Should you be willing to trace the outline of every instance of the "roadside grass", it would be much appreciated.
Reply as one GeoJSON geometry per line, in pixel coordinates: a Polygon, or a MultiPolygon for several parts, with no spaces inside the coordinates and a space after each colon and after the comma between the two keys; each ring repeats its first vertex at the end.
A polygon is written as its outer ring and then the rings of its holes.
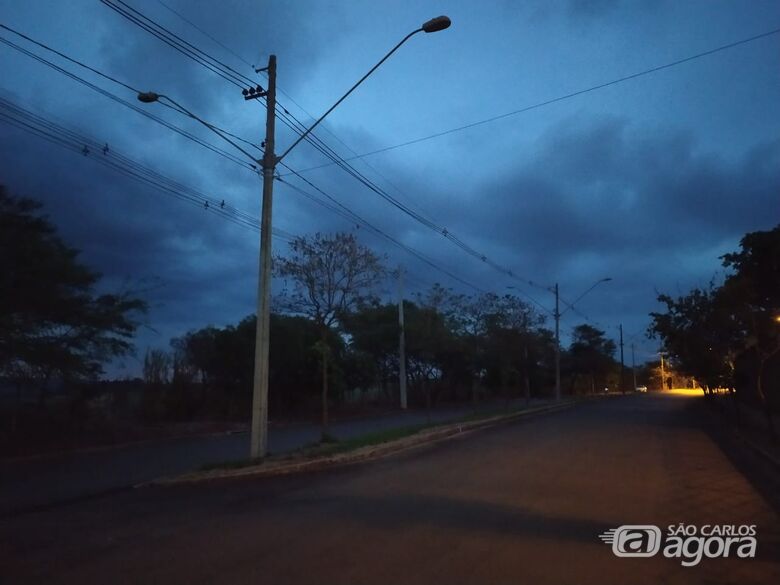
{"type": "Polygon", "coordinates": [[[424,423],[381,430],[342,440],[328,434],[326,442],[310,443],[294,451],[278,454],[272,454],[265,458],[254,459],[248,458],[203,465],[198,470],[203,471],[238,469],[274,462],[302,460],[344,453],[370,446],[374,446],[408,437],[424,431],[459,423],[467,423],[502,416],[515,414],[524,411],[528,407],[524,405],[519,407],[507,408],[500,407],[488,410],[475,412],[454,419],[432,423],[424,423]]]}

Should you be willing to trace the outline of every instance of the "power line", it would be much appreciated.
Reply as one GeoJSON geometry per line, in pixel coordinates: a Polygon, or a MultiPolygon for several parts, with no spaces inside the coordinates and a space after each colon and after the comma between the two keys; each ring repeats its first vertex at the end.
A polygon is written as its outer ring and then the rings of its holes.
{"type": "MultiPolygon", "coordinates": [[[[161,0],[156,0],[163,6],[184,22],[205,36],[244,63],[254,68],[248,61],[229,47],[217,39],[181,13],[173,9],[161,0]]],[[[398,187],[392,183],[389,179],[376,168],[367,161],[361,161],[372,170],[388,184],[392,187],[401,195],[403,195],[398,187]]],[[[277,102],[278,106],[286,115],[291,117],[302,129],[298,130],[291,128],[293,132],[299,135],[306,130],[306,127],[285,108],[277,102]]],[[[287,98],[309,117],[315,119],[313,115],[300,105],[295,99],[277,85],[277,90],[287,97],[287,98]]],[[[328,128],[323,126],[323,130],[329,134],[354,155],[358,153],[353,149],[328,128]]],[[[187,44],[213,60],[220,63],[217,59],[205,53],[193,45],[187,44]]],[[[147,17],[143,17],[149,22],[161,27],[154,21],[147,17]]],[[[247,78],[243,78],[251,85],[253,81],[247,78]]],[[[317,140],[323,145],[325,144],[315,136],[311,137],[317,140]]],[[[175,37],[183,42],[187,42],[179,37],[175,37]]],[[[278,108],[277,113],[281,115],[278,108]]],[[[135,12],[140,15],[140,12],[136,11],[135,12]]]]}
{"type": "MultiPolygon", "coordinates": [[[[780,33],[780,28],[771,30],[680,59],[605,82],[511,111],[421,137],[397,144],[385,147],[348,158],[345,160],[355,160],[423,142],[497,121],[582,95],[645,76],[742,45],[780,33]]],[[[335,163],[328,163],[311,167],[298,171],[303,173],[329,166],[335,163]]]]}
{"type": "MultiPolygon", "coordinates": [[[[307,141],[351,176],[392,205],[418,222],[448,239],[462,250],[512,278],[517,278],[512,271],[492,261],[484,254],[474,249],[446,228],[438,225],[433,221],[418,213],[377,185],[347,162],[329,146],[311,133],[306,136],[307,141]]],[[[121,0],[100,0],[105,4],[182,53],[217,73],[204,59],[213,64],[219,64],[233,74],[238,75],[248,82],[253,82],[215,58],[209,55],[131,7],[121,0]]],[[[302,135],[307,131],[302,123],[282,107],[281,120],[298,135],[302,135]]]]}
{"type": "Polygon", "coordinates": [[[159,4],[191,26],[232,55],[250,67],[254,67],[254,66],[224,44],[193,22],[161,0],[157,0],[159,4]]]}
{"type": "MultiPolygon", "coordinates": [[[[321,139],[312,133],[308,133],[303,123],[282,106],[277,106],[276,114],[282,122],[296,134],[304,137],[313,147],[366,187],[377,194],[389,203],[422,225],[442,235],[468,254],[478,259],[492,268],[519,282],[542,288],[546,288],[516,274],[511,270],[497,263],[472,247],[446,228],[416,211],[387,192],[356,169],[321,139]]],[[[128,5],[121,0],[101,0],[102,2],[177,50],[213,71],[215,64],[230,72],[233,77],[243,78],[250,86],[254,83],[249,77],[244,76],[214,57],[206,53],[128,5]],[[134,16],[111,2],[124,6],[138,16],[134,16]]],[[[523,291],[517,291],[546,312],[551,312],[535,299],[523,291]]],[[[187,19],[178,15],[191,25],[187,19]]]]}
{"type": "Polygon", "coordinates": [[[101,0],[102,3],[141,28],[145,30],[182,54],[197,62],[239,88],[255,87],[255,81],[237,71],[228,65],[206,53],[137,10],[122,0],[101,0]]]}
{"type": "MultiPolygon", "coordinates": [[[[234,224],[256,231],[260,230],[259,221],[255,216],[226,203],[224,199],[214,198],[183,184],[120,154],[108,144],[69,129],[47,118],[24,108],[0,96],[0,120],[27,132],[46,139],[69,150],[88,156],[93,160],[176,198],[195,205],[218,215],[234,224]]],[[[274,235],[289,241],[296,236],[282,230],[274,229],[274,235]]]]}
{"type": "MultiPolygon", "coordinates": [[[[56,70],[74,79],[83,83],[92,89],[110,97],[148,117],[160,121],[143,110],[132,105],[102,89],[65,70],[44,59],[25,50],[11,42],[4,39],[0,39],[8,45],[37,60],[52,67],[56,70]]],[[[65,59],[71,62],[87,69],[97,74],[134,92],[138,91],[131,86],[97,70],[52,48],[10,28],[4,26],[5,29],[24,38],[40,47],[52,52],[65,59]]],[[[403,204],[400,205],[382,190],[372,183],[350,165],[347,165],[352,172],[350,172],[365,184],[381,195],[383,193],[390,198],[391,202],[404,211],[408,213],[410,212],[402,206],[403,204]]],[[[327,156],[334,157],[337,161],[342,158],[323,142],[316,137],[312,135],[312,144],[327,156]]],[[[421,255],[418,251],[410,250],[405,246],[387,234],[378,229],[368,224],[372,229],[381,235],[400,245],[425,262],[434,266],[431,260],[421,255]]],[[[288,112],[284,110],[285,114],[292,118],[293,122],[290,122],[288,117],[282,116],[282,119],[286,121],[287,125],[295,132],[301,133],[303,128],[303,124],[288,112]]],[[[475,252],[452,234],[449,238],[466,251],[475,256],[475,252]]],[[[464,284],[478,290],[483,290],[452,274],[451,272],[444,270],[445,274],[464,284]]],[[[223,130],[223,132],[257,148],[261,148],[255,144],[232,133],[223,130]]],[[[494,267],[504,271],[505,269],[490,261],[484,256],[477,256],[482,260],[494,267]]],[[[550,311],[539,303],[524,293],[523,294],[533,302],[546,311],[550,311]]],[[[426,219],[423,223],[431,227],[439,227],[426,219]]],[[[163,122],[165,126],[176,131],[181,130],[163,122]]],[[[47,137],[56,141],[58,139],[50,135],[47,137]]],[[[117,169],[126,173],[128,169],[117,169]]],[[[443,235],[447,236],[446,228],[443,235]]],[[[414,213],[410,214],[417,219],[414,213]]],[[[172,109],[180,111],[177,107],[172,109]]],[[[344,216],[351,219],[348,214],[344,216]]],[[[186,136],[191,137],[187,132],[186,136]]],[[[510,270],[509,275],[513,276],[510,270]]],[[[363,224],[367,224],[363,219],[363,224]]],[[[533,282],[528,281],[531,285],[533,282]]]]}
{"type": "MultiPolygon", "coordinates": [[[[319,204],[350,221],[366,227],[374,233],[386,239],[428,265],[441,272],[456,281],[482,293],[488,292],[486,290],[456,275],[450,270],[442,267],[419,251],[401,242],[375,226],[357,214],[341,203],[334,197],[326,192],[286,164],[282,163],[285,168],[289,169],[290,174],[294,175],[322,194],[335,204],[335,208],[329,205],[318,198],[279,177],[276,179],[287,185],[300,194],[319,204]]],[[[514,289],[519,293],[546,313],[550,313],[552,311],[522,290],[514,289]]]]}
{"type": "MultiPolygon", "coordinates": [[[[337,165],[354,178],[388,202],[426,227],[436,232],[452,242],[462,250],[491,267],[516,280],[533,285],[533,281],[528,280],[518,276],[511,270],[502,266],[488,258],[485,254],[481,253],[470,246],[446,228],[439,225],[410,209],[391,195],[371,181],[351,165],[345,162],[331,148],[315,137],[314,140],[319,142],[313,145],[328,157],[335,161],[337,165]]],[[[547,312],[551,312],[535,299],[523,291],[518,291],[524,296],[547,312]]],[[[297,124],[301,125],[300,121],[292,117],[297,124]]],[[[296,172],[298,178],[303,179],[302,175],[296,172]]]]}
{"type": "Polygon", "coordinates": [[[39,47],[51,52],[68,61],[92,72],[137,94],[139,90],[125,83],[86,64],[48,46],[18,31],[0,23],[0,28],[12,33],[39,47]]]}
{"type": "MultiPolygon", "coordinates": [[[[96,86],[42,58],[8,41],[5,43],[17,50],[29,56],[82,83],[108,97],[112,98],[142,114],[150,117],[151,115],[139,108],[104,90],[96,86]]],[[[11,32],[15,33],[40,47],[50,51],[62,57],[103,77],[121,85],[129,89],[134,92],[138,92],[135,88],[97,70],[52,48],[10,28],[4,27],[11,32]]],[[[65,146],[70,146],[71,150],[80,151],[80,145],[76,144],[70,144],[66,141],[63,141],[61,137],[56,136],[41,130],[32,128],[24,124],[21,125],[17,120],[16,125],[52,140],[56,143],[65,146]]],[[[387,234],[376,228],[358,216],[354,217],[348,213],[344,213],[344,210],[340,210],[346,218],[353,220],[357,219],[358,223],[362,223],[387,238],[405,247],[405,245],[401,244],[387,234]]],[[[421,255],[421,253],[412,250],[411,252],[423,261],[433,265],[430,260],[421,255]]],[[[480,289],[456,276],[451,274],[445,270],[446,273],[455,279],[467,285],[475,288],[480,289]]],[[[288,118],[283,117],[289,127],[298,133],[299,128],[296,128],[295,124],[290,122],[288,118]]],[[[245,141],[253,146],[258,146],[231,133],[224,131],[228,134],[245,141]]],[[[122,171],[124,171],[127,175],[128,169],[116,169],[122,171]]],[[[338,208],[331,207],[332,210],[338,210],[338,208]]],[[[165,125],[170,128],[171,126],[166,123],[165,125]]],[[[135,172],[130,170],[131,175],[135,172]]],[[[179,109],[174,107],[177,112],[179,109]]],[[[198,200],[198,204],[202,203],[198,200]]],[[[5,40],[0,38],[1,41],[5,40]]],[[[296,122],[301,123],[296,120],[296,122]]]]}
{"type": "MultiPolygon", "coordinates": [[[[338,213],[355,223],[362,225],[377,235],[389,241],[426,264],[460,283],[480,292],[486,292],[484,289],[456,275],[449,270],[443,267],[414,248],[403,243],[372,224],[339,202],[331,195],[304,177],[300,175],[286,164],[282,163],[293,174],[330,200],[340,209],[338,213]]],[[[278,180],[297,192],[316,202],[322,200],[289,182],[277,177],[278,180]]]]}
{"type": "MultiPolygon", "coordinates": [[[[98,93],[130,109],[219,155],[245,168],[257,173],[257,166],[247,162],[228,151],[212,144],[181,128],[172,124],[161,118],[105,89],[98,86],[73,73],[1,36],[0,42],[19,52],[60,73],[98,93]]],[[[74,59],[69,58],[58,51],[31,39],[30,40],[43,48],[66,58],[70,61],[90,70],[125,87],[130,86],[74,59]]],[[[247,140],[235,137],[257,148],[259,147],[247,140]]],[[[14,33],[29,39],[25,35],[4,27],[14,33]]],[[[235,135],[219,128],[215,127],[229,135],[235,135]]],[[[164,103],[165,107],[171,107],[164,103]]]]}

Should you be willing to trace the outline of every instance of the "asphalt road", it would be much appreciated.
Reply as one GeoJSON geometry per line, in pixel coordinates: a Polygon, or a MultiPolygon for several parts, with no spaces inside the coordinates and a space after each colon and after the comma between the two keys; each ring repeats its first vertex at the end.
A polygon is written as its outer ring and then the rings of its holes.
{"type": "Polygon", "coordinates": [[[780,584],[780,518],[700,424],[692,398],[648,395],[609,399],[483,431],[367,464],[290,477],[220,481],[172,488],[148,488],[0,520],[0,582],[5,583],[153,584],[262,583],[370,584],[461,583],[521,584],[698,583],[780,584]],[[626,524],[678,525],[755,524],[758,542],[757,558],[704,559],[694,567],[682,567],[678,559],[663,558],[617,558],[597,537],[605,530],[626,524]]]}
{"type": "MultiPolygon", "coordinates": [[[[230,434],[160,440],[86,452],[67,453],[9,461],[0,461],[0,519],[8,515],[124,489],[165,476],[180,474],[199,469],[202,465],[218,464],[247,458],[249,451],[249,433],[230,434]]],[[[433,409],[429,414],[423,410],[412,410],[349,420],[335,421],[331,424],[331,433],[342,440],[392,428],[452,420],[474,411],[470,403],[433,409]]],[[[269,431],[269,448],[272,453],[290,452],[320,439],[320,426],[315,424],[289,424],[280,426],[272,425],[269,431]]],[[[506,405],[502,402],[482,402],[477,409],[489,410],[506,405]]],[[[524,402],[515,399],[509,406],[520,407],[524,402]]]]}

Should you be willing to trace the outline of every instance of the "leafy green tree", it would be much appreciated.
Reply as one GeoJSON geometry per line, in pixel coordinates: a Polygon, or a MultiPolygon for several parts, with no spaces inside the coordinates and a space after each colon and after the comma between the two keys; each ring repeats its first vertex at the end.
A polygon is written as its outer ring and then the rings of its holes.
{"type": "Polygon", "coordinates": [[[274,271],[279,276],[292,281],[294,287],[276,300],[288,312],[308,317],[315,323],[320,331],[320,339],[317,347],[321,355],[322,373],[322,439],[328,438],[328,367],[332,351],[330,344],[332,330],[337,328],[343,315],[372,300],[372,290],[384,274],[385,270],[379,257],[366,247],[358,243],[354,235],[345,233],[326,235],[318,233],[313,236],[295,238],[290,245],[289,256],[275,258],[274,271]]]}
{"type": "Polygon", "coordinates": [[[47,382],[54,376],[67,380],[96,378],[103,371],[102,366],[111,359],[132,352],[132,341],[141,316],[146,310],[146,303],[130,294],[98,294],[95,290],[101,276],[79,262],[78,251],[67,246],[59,237],[50,221],[40,213],[41,205],[30,199],[11,196],[0,187],[0,376],[15,379],[19,385],[36,384],[41,390],[40,399],[43,404],[47,382]]]}

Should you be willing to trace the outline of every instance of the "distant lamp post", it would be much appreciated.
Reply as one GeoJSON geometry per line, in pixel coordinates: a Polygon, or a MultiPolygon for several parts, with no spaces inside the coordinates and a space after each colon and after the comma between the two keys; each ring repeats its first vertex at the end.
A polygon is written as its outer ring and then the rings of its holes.
{"type": "Polygon", "coordinates": [[[574,302],[570,303],[562,313],[559,309],[559,288],[557,283],[548,290],[554,294],[556,299],[554,316],[556,325],[555,328],[555,340],[556,344],[555,363],[556,374],[555,385],[555,398],[556,402],[560,402],[561,398],[560,356],[560,318],[564,313],[570,309],[586,295],[600,284],[611,281],[612,277],[606,277],[597,281],[576,298],[574,302]]]}
{"type": "MultiPolygon", "coordinates": [[[[552,293],[555,295],[555,308],[552,313],[555,320],[555,371],[556,375],[555,386],[555,399],[558,403],[561,398],[560,371],[560,318],[564,313],[570,309],[586,295],[600,284],[611,281],[612,277],[606,277],[597,281],[576,298],[572,303],[568,303],[567,307],[562,313],[559,309],[559,287],[557,283],[553,286],[547,287],[532,283],[532,285],[552,293]]],[[[508,286],[507,289],[515,289],[515,286],[508,286]]]]}
{"type": "Polygon", "coordinates": [[[263,193],[261,219],[260,264],[258,291],[257,325],[255,349],[250,447],[251,458],[265,457],[267,450],[267,413],[271,264],[271,236],[273,188],[274,173],[276,166],[289,152],[309,135],[327,115],[331,112],[400,47],[410,38],[419,32],[432,33],[447,29],[452,21],[446,16],[440,16],[427,21],[419,28],[409,33],[306,130],[279,156],[274,155],[276,90],[276,55],[270,55],[268,67],[256,71],[267,71],[269,83],[268,90],[243,90],[245,100],[266,97],[266,133],[264,157],[259,161],[221,133],[218,129],[193,114],[170,98],[153,92],[138,93],[138,100],[144,103],[151,103],[165,98],[187,115],[198,121],[252,159],[256,163],[260,163],[263,171],[263,193]]]}

